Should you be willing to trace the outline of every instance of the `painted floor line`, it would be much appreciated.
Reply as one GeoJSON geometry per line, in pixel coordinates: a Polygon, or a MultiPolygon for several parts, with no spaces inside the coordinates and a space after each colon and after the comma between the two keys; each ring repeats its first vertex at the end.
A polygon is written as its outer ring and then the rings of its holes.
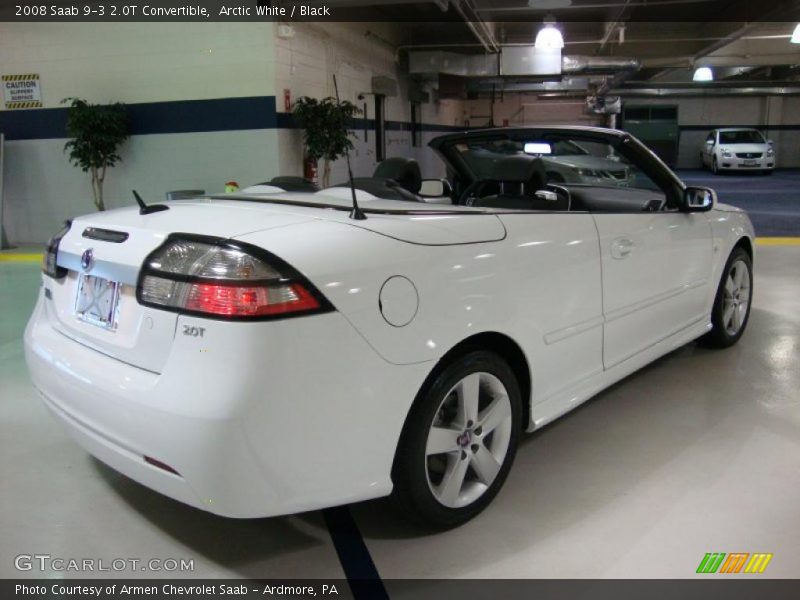
{"type": "Polygon", "coordinates": [[[756,237],[756,245],[773,246],[789,246],[800,245],[800,237],[756,237]]]}
{"type": "Polygon", "coordinates": [[[42,260],[42,253],[0,253],[0,262],[38,262],[42,260]]]}
{"type": "Polygon", "coordinates": [[[375,565],[355,521],[347,505],[326,509],[322,511],[325,522],[328,528],[336,551],[355,600],[388,600],[388,595],[375,565]]]}

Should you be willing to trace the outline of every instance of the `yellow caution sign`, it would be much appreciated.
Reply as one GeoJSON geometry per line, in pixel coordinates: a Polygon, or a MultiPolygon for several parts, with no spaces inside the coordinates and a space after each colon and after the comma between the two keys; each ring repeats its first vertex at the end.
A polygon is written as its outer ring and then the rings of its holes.
{"type": "Polygon", "coordinates": [[[39,74],[9,74],[1,76],[5,106],[6,109],[21,109],[38,108],[42,107],[40,80],[39,74]]]}

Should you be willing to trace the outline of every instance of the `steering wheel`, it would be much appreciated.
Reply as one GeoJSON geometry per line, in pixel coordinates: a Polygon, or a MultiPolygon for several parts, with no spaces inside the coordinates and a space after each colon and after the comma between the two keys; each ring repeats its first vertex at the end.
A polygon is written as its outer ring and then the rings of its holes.
{"type": "Polygon", "coordinates": [[[479,179],[470,184],[462,191],[457,200],[456,204],[470,206],[473,204],[468,200],[481,198],[480,193],[485,185],[492,182],[494,180],[484,179],[479,179]]]}

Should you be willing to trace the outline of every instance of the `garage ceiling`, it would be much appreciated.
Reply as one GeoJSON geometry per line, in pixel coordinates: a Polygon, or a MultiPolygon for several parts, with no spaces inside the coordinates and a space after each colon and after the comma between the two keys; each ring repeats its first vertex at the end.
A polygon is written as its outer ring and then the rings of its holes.
{"type": "Polygon", "coordinates": [[[330,5],[354,7],[373,15],[376,21],[417,22],[404,28],[403,50],[440,49],[464,53],[484,53],[508,44],[532,44],[546,15],[554,16],[565,40],[564,55],[571,55],[637,58],[642,67],[625,85],[690,83],[694,66],[703,65],[715,67],[715,83],[730,81],[739,85],[748,82],[764,83],[795,82],[800,78],[800,45],[788,43],[793,30],[800,19],[800,1],[783,2],[744,0],[431,0],[427,2],[396,0],[333,0],[330,5]]]}

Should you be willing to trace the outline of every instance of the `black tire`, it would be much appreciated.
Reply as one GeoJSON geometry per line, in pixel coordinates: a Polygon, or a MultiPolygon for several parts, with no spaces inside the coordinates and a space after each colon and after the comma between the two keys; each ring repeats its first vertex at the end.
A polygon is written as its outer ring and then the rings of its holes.
{"type": "MultiPolygon", "coordinates": [[[[741,247],[737,247],[733,251],[726,262],[713,305],[711,317],[712,329],[699,340],[704,346],[716,348],[725,348],[733,345],[740,339],[744,332],[748,323],[752,305],[753,281],[752,260],[749,254],[741,247]],[[745,313],[738,328],[733,332],[725,323],[726,311],[731,302],[726,299],[726,284],[736,264],[743,264],[746,270],[748,280],[747,303],[745,313]]],[[[736,311],[739,305],[738,301],[732,310],[736,311]]]]}
{"type": "MultiPolygon", "coordinates": [[[[418,395],[406,421],[396,454],[392,475],[394,484],[393,499],[405,516],[426,527],[437,529],[448,529],[464,523],[480,513],[492,500],[503,485],[515,457],[521,429],[521,400],[518,382],[508,364],[492,352],[476,350],[460,357],[445,367],[426,384],[418,395]],[[505,456],[495,478],[475,500],[464,506],[455,508],[444,505],[434,494],[430,480],[431,460],[468,460],[471,466],[477,444],[471,443],[455,453],[427,456],[426,449],[430,429],[447,408],[446,403],[458,395],[453,392],[455,386],[470,374],[492,375],[505,387],[511,410],[510,436],[505,456]]],[[[464,485],[481,486],[476,471],[469,465],[464,485]],[[475,479],[469,480],[470,472],[475,479]]],[[[481,405],[491,400],[482,380],[480,391],[481,405]]]]}

